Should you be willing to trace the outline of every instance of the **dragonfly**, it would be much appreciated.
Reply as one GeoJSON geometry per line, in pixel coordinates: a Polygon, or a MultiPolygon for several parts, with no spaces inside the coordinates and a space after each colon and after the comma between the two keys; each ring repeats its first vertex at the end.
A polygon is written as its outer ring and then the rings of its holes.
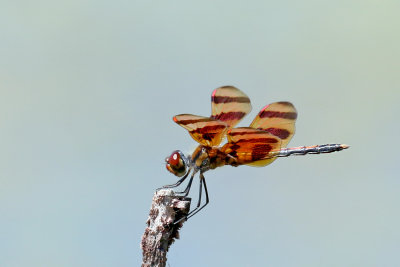
{"type": "Polygon", "coordinates": [[[206,117],[189,114],[181,114],[173,117],[173,121],[187,130],[192,138],[199,144],[191,155],[185,155],[178,149],[165,159],[167,170],[176,176],[181,177],[176,183],[164,186],[161,188],[175,188],[182,184],[191,174],[189,181],[184,191],[176,193],[186,198],[190,191],[194,177],[198,172],[200,177],[198,202],[196,207],[188,213],[185,219],[190,218],[204,208],[209,202],[209,196],[204,175],[206,171],[227,165],[234,166],[247,165],[257,167],[262,167],[270,164],[278,158],[294,155],[299,155],[329,153],[346,149],[350,146],[343,144],[330,144],[285,148],[295,133],[295,124],[297,117],[297,111],[292,103],[284,101],[272,103],[262,108],[249,127],[240,127],[234,128],[252,109],[249,97],[235,86],[222,86],[213,91],[211,97],[211,117],[206,117]],[[203,189],[205,193],[205,203],[201,205],[203,189]],[[227,142],[221,146],[222,141],[226,138],[227,142]]]}

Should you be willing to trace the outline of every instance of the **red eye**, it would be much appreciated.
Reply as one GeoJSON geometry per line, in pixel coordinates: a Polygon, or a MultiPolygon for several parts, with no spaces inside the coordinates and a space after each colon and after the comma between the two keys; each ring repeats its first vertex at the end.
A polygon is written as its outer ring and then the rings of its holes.
{"type": "Polygon", "coordinates": [[[168,162],[169,164],[174,166],[178,166],[180,162],[180,155],[179,153],[175,151],[175,152],[172,153],[168,160],[168,162]]]}

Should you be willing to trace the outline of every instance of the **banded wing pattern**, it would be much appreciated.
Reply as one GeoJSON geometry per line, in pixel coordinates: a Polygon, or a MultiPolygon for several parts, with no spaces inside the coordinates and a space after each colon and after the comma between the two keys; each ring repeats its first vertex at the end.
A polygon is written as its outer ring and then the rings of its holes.
{"type": "MultiPolygon", "coordinates": [[[[286,147],[291,139],[295,132],[295,124],[297,116],[297,112],[293,104],[289,102],[284,102],[282,101],[269,104],[262,109],[250,125],[250,127],[261,130],[266,131],[281,139],[281,147],[286,147]]],[[[267,165],[273,162],[277,157],[269,159],[263,160],[256,162],[250,163],[247,165],[258,167],[262,167],[267,165]]]]}
{"type": "Polygon", "coordinates": [[[295,132],[295,124],[297,116],[297,112],[293,104],[289,102],[275,102],[264,107],[254,119],[250,126],[252,128],[263,130],[268,132],[278,137],[282,140],[282,147],[286,147],[291,139],[295,132]]]}
{"type": "Polygon", "coordinates": [[[205,117],[188,114],[183,114],[175,116],[173,120],[181,126],[188,130],[193,139],[202,145],[210,147],[217,146],[220,144],[226,135],[227,131],[236,125],[245,115],[251,111],[250,99],[240,90],[232,86],[224,86],[218,88],[213,91],[211,99],[212,113],[211,117],[205,117]]]}
{"type": "Polygon", "coordinates": [[[236,158],[239,165],[244,164],[256,163],[260,161],[270,160],[278,154],[280,150],[281,144],[281,139],[265,131],[251,128],[249,127],[239,127],[228,131],[227,136],[229,142],[222,147],[221,151],[225,153],[231,157],[236,158]]]}
{"type": "Polygon", "coordinates": [[[221,121],[208,117],[204,117],[195,115],[187,114],[181,114],[173,117],[173,120],[178,124],[184,128],[188,130],[193,139],[202,145],[210,147],[217,146],[219,145],[226,134],[228,129],[228,125],[221,121]]]}
{"type": "Polygon", "coordinates": [[[218,88],[213,91],[211,99],[212,113],[211,118],[224,122],[228,125],[230,129],[234,127],[240,120],[250,112],[252,108],[251,105],[250,100],[247,95],[235,87],[231,86],[224,86],[218,88]]]}

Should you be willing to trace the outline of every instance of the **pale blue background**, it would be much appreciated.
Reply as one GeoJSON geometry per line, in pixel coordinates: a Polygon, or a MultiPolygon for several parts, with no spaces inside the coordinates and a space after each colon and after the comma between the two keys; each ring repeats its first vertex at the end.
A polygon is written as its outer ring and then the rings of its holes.
{"type": "Polygon", "coordinates": [[[352,145],[350,150],[334,154],[280,159],[266,168],[226,167],[206,174],[211,200],[210,205],[186,224],[169,254],[169,266],[400,266],[400,220],[399,133],[400,5],[398,0],[360,1],[169,1],[22,1],[2,1],[0,12],[0,266],[13,267],[72,266],[76,267],[139,266],[141,261],[140,242],[155,188],[176,181],[163,165],[164,158],[174,149],[191,150],[196,146],[186,131],[171,121],[174,114],[191,113],[206,116],[210,114],[210,93],[217,86],[232,84],[245,91],[253,101],[253,112],[240,125],[247,126],[261,107],[270,102],[284,100],[293,102],[298,110],[297,132],[290,145],[294,146],[342,142],[352,145]]]}

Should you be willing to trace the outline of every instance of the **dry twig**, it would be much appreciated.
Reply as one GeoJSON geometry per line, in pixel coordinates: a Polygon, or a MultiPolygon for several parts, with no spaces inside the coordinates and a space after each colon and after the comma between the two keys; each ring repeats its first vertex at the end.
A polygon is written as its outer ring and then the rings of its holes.
{"type": "Polygon", "coordinates": [[[142,237],[141,246],[143,253],[142,267],[164,267],[166,264],[168,249],[175,239],[179,239],[179,230],[185,221],[184,219],[176,224],[173,223],[188,215],[191,199],[178,196],[175,196],[173,190],[167,189],[163,189],[156,192],[153,197],[152,204],[147,222],[147,227],[142,237]]]}

